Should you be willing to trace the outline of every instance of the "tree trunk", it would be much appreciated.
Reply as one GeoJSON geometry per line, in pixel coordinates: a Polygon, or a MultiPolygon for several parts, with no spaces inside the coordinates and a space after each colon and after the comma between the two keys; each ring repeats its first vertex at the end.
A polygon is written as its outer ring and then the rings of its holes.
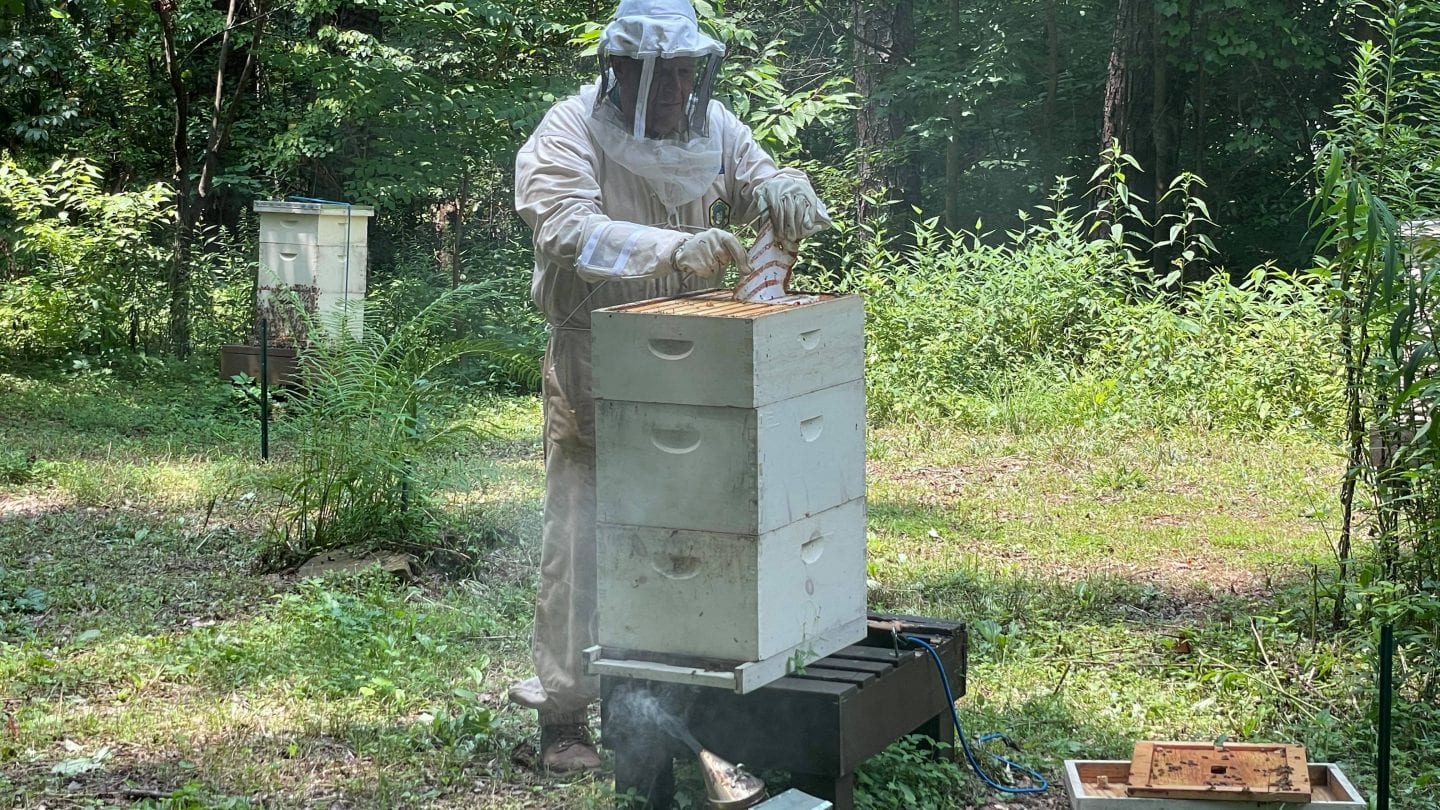
{"type": "Polygon", "coordinates": [[[462,168],[455,216],[454,235],[454,253],[451,271],[451,281],[452,289],[458,287],[462,282],[463,268],[462,253],[466,223],[466,216],[469,206],[469,171],[462,168]]]}
{"type": "MultiPolygon", "coordinates": [[[[947,141],[945,156],[945,194],[944,198],[945,214],[944,223],[949,230],[958,231],[962,227],[959,214],[961,162],[960,122],[961,114],[960,98],[952,96],[947,105],[947,116],[950,128],[950,135],[947,141]]],[[[961,23],[961,8],[959,0],[952,0],[950,8],[950,31],[959,31],[961,23]]]]}
{"type": "Polygon", "coordinates": [[[1148,0],[1119,0],[1116,14],[1103,108],[1102,149],[1117,141],[1124,152],[1135,158],[1141,168],[1124,178],[1133,199],[1146,221],[1122,221],[1126,232],[1150,235],[1149,223],[1153,221],[1153,174],[1156,162],[1154,126],[1155,52],[1153,3],[1148,0]]]}
{"type": "Polygon", "coordinates": [[[851,0],[854,76],[855,89],[864,99],[856,113],[855,132],[857,182],[855,203],[857,222],[865,223],[876,215],[866,199],[886,187],[890,199],[901,204],[906,212],[919,202],[920,180],[918,169],[905,155],[896,154],[897,144],[902,140],[910,120],[900,105],[875,99],[876,92],[884,89],[897,68],[905,67],[915,46],[913,0],[875,4],[860,0],[851,0]]]}
{"type": "Polygon", "coordinates": [[[1043,126],[1042,137],[1044,141],[1047,160],[1056,160],[1058,156],[1056,128],[1057,118],[1059,75],[1059,41],[1057,13],[1055,0],[1046,0],[1045,9],[1045,24],[1047,43],[1047,84],[1043,112],[1043,126]]]}
{"type": "Polygon", "coordinates": [[[239,76],[227,102],[225,91],[229,61],[233,50],[232,35],[242,0],[229,0],[225,26],[222,30],[212,98],[208,135],[199,159],[199,177],[192,183],[195,163],[190,152],[188,133],[189,117],[189,99],[175,40],[175,17],[178,0],[151,0],[151,7],[161,24],[163,61],[174,101],[172,142],[176,216],[172,263],[167,279],[170,294],[169,315],[169,337],[172,354],[183,359],[191,353],[191,258],[197,229],[213,217],[213,185],[241,97],[254,71],[266,15],[255,6],[254,28],[239,76]]]}
{"type": "Polygon", "coordinates": [[[173,178],[175,188],[175,229],[171,264],[167,277],[169,292],[168,332],[171,352],[178,358],[187,358],[191,351],[190,308],[190,253],[196,216],[191,183],[191,166],[188,142],[188,97],[176,49],[174,35],[174,14],[176,10],[176,0],[152,0],[152,8],[160,21],[162,37],[162,50],[167,76],[174,99],[174,118],[172,130],[173,178]]]}

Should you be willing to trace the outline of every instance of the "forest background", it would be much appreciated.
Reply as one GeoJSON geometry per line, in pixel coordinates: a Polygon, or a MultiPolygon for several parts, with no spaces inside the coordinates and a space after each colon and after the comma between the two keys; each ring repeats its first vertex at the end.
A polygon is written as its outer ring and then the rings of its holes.
{"type": "MultiPolygon", "coordinates": [[[[1395,627],[1399,646],[1399,784],[1420,807],[1440,792],[1440,476],[1434,329],[1440,184],[1440,3],[1369,0],[1021,0],[1017,2],[696,2],[701,18],[730,48],[717,93],[779,161],[808,171],[838,226],[807,243],[796,277],[808,288],[866,295],[867,383],[877,487],[945,486],[952,453],[1037,454],[1085,469],[1079,494],[1025,482],[1067,516],[1074,496],[1123,510],[1177,469],[1219,477],[1217,498],[1259,497],[1286,515],[1243,541],[1284,551],[1281,561],[1230,560],[1254,588],[1221,577],[1159,624],[1135,625],[1136,585],[1086,579],[1131,552],[1087,535],[1062,549],[1069,568],[1018,584],[992,578],[991,533],[1017,505],[987,505],[988,522],[957,529],[968,563],[936,550],[917,573],[912,542],[945,546],[928,494],[872,502],[872,603],[972,619],[984,673],[1026,684],[1017,667],[1064,666],[1051,696],[1060,701],[1074,650],[1046,635],[1102,615],[1160,650],[1165,675],[1214,692],[1182,701],[1207,730],[1294,735],[1372,779],[1379,627],[1395,627]],[[1020,589],[1064,607],[1018,619],[1020,589]],[[1218,466],[1184,466],[1209,445],[1218,466]],[[1291,471],[1325,495],[1299,497],[1291,471]]],[[[461,508],[445,459],[497,451],[463,438],[475,410],[532,401],[546,329],[529,302],[530,234],[512,211],[513,155],[550,105],[594,77],[593,45],[609,3],[499,0],[0,0],[0,427],[0,481],[20,517],[0,528],[17,553],[66,535],[44,521],[150,496],[168,522],[124,530],[135,543],[164,535],[197,554],[195,502],[164,506],[178,490],[114,475],[111,432],[147,453],[209,456],[215,479],[195,478],[206,532],[247,487],[266,516],[235,517],[234,549],[259,571],[287,570],[315,551],[359,543],[459,555],[466,576],[495,577],[505,534],[461,508]],[[311,351],[338,374],[278,407],[281,463],[260,470],[237,461],[253,427],[253,382],[216,380],[219,347],[256,340],[257,200],[290,196],[371,205],[365,340],[318,343],[311,351]],[[86,397],[136,395],[136,423],[86,397]],[[25,504],[60,492],[65,504],[36,517],[25,504]]],[[[47,692],[64,644],[81,636],[86,607],[48,630],[71,575],[37,558],[0,564],[1,670],[16,683],[16,740],[49,739],[56,711],[47,692]]],[[[278,610],[298,628],[325,612],[358,637],[407,609],[367,585],[357,594],[288,590],[278,610]]],[[[449,752],[493,744],[490,715],[467,714],[454,697],[426,739],[449,752]]],[[[1026,717],[1047,766],[1082,744],[1051,726],[1044,701],[978,710],[1026,717]]],[[[904,750],[868,778],[874,808],[885,784],[934,785],[904,750]]],[[[32,741],[0,746],[0,763],[41,761],[32,741]]],[[[446,657],[415,639],[411,667],[446,657]]],[[[20,791],[56,790],[52,774],[18,782],[20,791]]],[[[385,711],[414,714],[390,683],[385,711]]],[[[512,571],[522,607],[534,583],[512,571]]]]}

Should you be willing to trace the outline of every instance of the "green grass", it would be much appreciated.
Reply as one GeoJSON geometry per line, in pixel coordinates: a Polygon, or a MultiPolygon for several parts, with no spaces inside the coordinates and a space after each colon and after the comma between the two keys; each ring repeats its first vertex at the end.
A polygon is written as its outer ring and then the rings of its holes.
{"type": "MultiPolygon", "coordinates": [[[[409,588],[372,576],[304,583],[250,569],[273,499],[264,484],[287,459],[282,425],[272,463],[257,461],[250,415],[204,372],[166,372],[153,379],[0,376],[0,443],[36,460],[22,480],[0,479],[0,700],[14,730],[0,723],[0,806],[108,806],[139,798],[161,807],[300,806],[338,802],[356,806],[546,808],[609,807],[607,778],[551,779],[513,764],[512,750],[534,742],[533,716],[506,703],[505,688],[529,672],[528,641],[543,485],[536,399],[476,399],[489,432],[447,457],[424,460],[443,486],[441,528],[449,544],[472,554],[470,576],[428,578],[409,588]]],[[[1066,428],[1024,433],[893,426],[872,430],[869,473],[871,606],[968,620],[973,642],[968,694],[959,704],[969,732],[1005,730],[1026,748],[1018,758],[1054,776],[1063,757],[1124,757],[1137,738],[1282,739],[1306,743],[1315,759],[1337,760],[1367,791],[1373,786],[1368,647],[1358,635],[1309,637],[1309,570],[1328,571],[1331,492],[1342,461],[1326,443],[1304,434],[1265,440],[1191,430],[1162,433],[1066,428]]],[[[936,770],[901,746],[866,768],[866,808],[901,807],[906,788],[919,797],[908,806],[958,806],[987,797],[974,778],[936,770]]],[[[1402,706],[1397,739],[1397,806],[1431,806],[1440,798],[1424,734],[1437,726],[1433,708],[1402,706]]]]}

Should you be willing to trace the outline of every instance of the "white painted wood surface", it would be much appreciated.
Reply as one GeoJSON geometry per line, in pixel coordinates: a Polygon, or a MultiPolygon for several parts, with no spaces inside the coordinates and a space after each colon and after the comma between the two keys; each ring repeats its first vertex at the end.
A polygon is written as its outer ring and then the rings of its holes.
{"type": "Polygon", "coordinates": [[[863,378],[863,305],[859,296],[846,296],[804,305],[776,307],[771,312],[751,317],[712,317],[599,310],[592,314],[593,394],[600,399],[753,408],[863,378]]]}
{"type": "Polygon", "coordinates": [[[599,643],[606,647],[739,661],[762,660],[795,648],[838,627],[856,625],[861,631],[844,643],[856,643],[864,637],[865,601],[865,504],[861,498],[761,535],[676,530],[645,526],[601,524],[597,531],[599,643]]]}
{"type": "Polygon", "coordinates": [[[363,300],[367,289],[368,261],[368,221],[374,210],[366,206],[352,207],[337,205],[275,201],[256,201],[253,206],[260,218],[260,230],[258,279],[262,298],[268,294],[265,288],[317,288],[314,315],[323,323],[334,323],[342,311],[349,313],[348,329],[356,338],[363,334],[363,300]]]}
{"type": "MultiPolygon", "coordinates": [[[[758,307],[757,313],[730,318],[715,311],[740,312],[721,300],[680,315],[605,309],[593,313],[592,387],[596,401],[599,641],[611,659],[596,648],[589,667],[596,673],[732,688],[744,694],[783,676],[798,662],[809,663],[865,638],[865,403],[863,373],[863,306],[859,297],[842,297],[799,306],[758,307]]],[[[693,299],[652,302],[686,312],[693,299]]]]}
{"type": "Polygon", "coordinates": [[[369,206],[349,206],[347,219],[347,206],[340,205],[261,200],[253,203],[260,220],[259,241],[265,243],[324,245],[366,244],[368,240],[368,224],[375,211],[369,206]]]}
{"type": "Polygon", "coordinates": [[[855,622],[807,639],[791,648],[765,659],[724,667],[712,662],[705,665],[667,664],[644,660],[608,657],[600,645],[583,650],[587,672],[594,675],[609,675],[691,685],[725,688],[746,695],[795,671],[798,665],[809,665],[854,643],[866,635],[866,623],[863,617],[855,622]]]}
{"type": "Polygon", "coordinates": [[[752,409],[598,400],[596,406],[598,518],[600,522],[745,534],[762,534],[864,496],[865,412],[863,382],[856,381],[752,409]]]}
{"type": "Polygon", "coordinates": [[[363,296],[367,286],[368,248],[363,245],[341,246],[325,246],[309,244],[261,242],[259,246],[260,262],[260,279],[262,285],[315,286],[323,293],[351,292],[363,296]]]}

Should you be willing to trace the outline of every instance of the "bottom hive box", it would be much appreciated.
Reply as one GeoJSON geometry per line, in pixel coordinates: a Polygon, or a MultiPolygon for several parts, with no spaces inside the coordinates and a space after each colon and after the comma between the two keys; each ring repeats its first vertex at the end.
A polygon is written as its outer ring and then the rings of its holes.
{"type": "Polygon", "coordinates": [[[608,650],[641,651],[648,654],[735,662],[758,661],[792,651],[809,660],[835,651],[806,648],[807,639],[843,647],[865,636],[865,501],[861,498],[757,536],[609,524],[598,526],[599,614],[600,645],[608,650]]]}

